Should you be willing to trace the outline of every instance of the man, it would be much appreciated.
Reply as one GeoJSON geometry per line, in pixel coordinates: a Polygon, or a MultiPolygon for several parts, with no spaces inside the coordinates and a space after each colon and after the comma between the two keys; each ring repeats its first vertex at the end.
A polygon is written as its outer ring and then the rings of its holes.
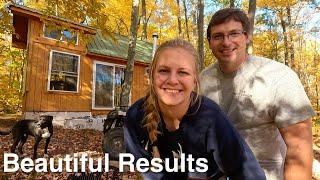
{"type": "Polygon", "coordinates": [[[254,153],[265,173],[268,180],[287,179],[291,179],[304,180],[311,179],[312,173],[312,163],[313,157],[312,148],[311,117],[315,114],[312,108],[309,100],[297,75],[289,68],[281,63],[260,57],[250,56],[247,52],[247,44],[249,41],[248,31],[250,30],[249,21],[245,13],[238,9],[227,8],[220,10],[213,15],[207,30],[207,38],[209,42],[209,46],[218,61],[214,64],[206,69],[201,73],[201,81],[203,94],[216,101],[231,120],[240,133],[247,142],[254,153]]]}

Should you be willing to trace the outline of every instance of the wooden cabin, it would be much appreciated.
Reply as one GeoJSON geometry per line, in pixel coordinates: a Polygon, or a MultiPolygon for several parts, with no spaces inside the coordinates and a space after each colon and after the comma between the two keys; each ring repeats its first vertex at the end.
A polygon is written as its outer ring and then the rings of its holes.
{"type": "MultiPolygon", "coordinates": [[[[128,37],[114,35],[114,37],[103,36],[99,31],[93,28],[64,19],[52,16],[45,15],[35,10],[23,6],[11,5],[9,8],[13,15],[13,22],[16,34],[12,38],[12,43],[14,47],[22,48],[27,50],[27,57],[24,63],[25,67],[24,75],[23,112],[25,117],[39,116],[39,114],[52,114],[58,120],[87,116],[105,115],[111,110],[119,105],[121,86],[121,82],[123,82],[128,46],[128,37]],[[78,35],[75,30],[84,32],[84,34],[91,34],[94,36],[89,43],[86,44],[80,40],[78,35]],[[47,26],[48,19],[56,24],[57,29],[47,26]],[[68,24],[69,29],[58,30],[59,25],[68,24]]],[[[147,83],[146,76],[147,68],[152,58],[152,50],[153,46],[151,42],[137,41],[132,88],[130,98],[131,103],[135,102],[138,98],[144,96],[147,83]]]]}

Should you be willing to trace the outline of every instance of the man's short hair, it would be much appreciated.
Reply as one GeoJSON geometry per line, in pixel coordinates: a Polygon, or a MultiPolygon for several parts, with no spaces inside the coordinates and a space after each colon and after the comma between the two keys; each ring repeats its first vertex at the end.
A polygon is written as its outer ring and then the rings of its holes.
{"type": "Polygon", "coordinates": [[[242,9],[229,8],[225,8],[216,12],[212,17],[209,23],[207,30],[207,37],[208,41],[210,41],[211,31],[212,27],[229,21],[232,20],[234,20],[241,23],[245,32],[249,33],[250,29],[250,23],[248,18],[244,11],[240,10],[242,9]]]}

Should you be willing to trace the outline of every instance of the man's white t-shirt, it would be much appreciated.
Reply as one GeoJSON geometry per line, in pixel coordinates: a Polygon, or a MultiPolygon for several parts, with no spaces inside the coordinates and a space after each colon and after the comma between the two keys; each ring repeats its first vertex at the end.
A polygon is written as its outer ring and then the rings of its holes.
{"type": "Polygon", "coordinates": [[[286,149],[285,144],[278,129],[284,127],[306,120],[315,115],[314,111],[301,83],[297,75],[288,67],[278,62],[262,57],[249,56],[248,60],[244,62],[238,71],[230,74],[224,74],[220,69],[217,63],[210,66],[201,73],[200,79],[202,94],[210,98],[220,105],[222,109],[228,116],[250,147],[266,174],[267,180],[283,179],[283,171],[286,149]]]}

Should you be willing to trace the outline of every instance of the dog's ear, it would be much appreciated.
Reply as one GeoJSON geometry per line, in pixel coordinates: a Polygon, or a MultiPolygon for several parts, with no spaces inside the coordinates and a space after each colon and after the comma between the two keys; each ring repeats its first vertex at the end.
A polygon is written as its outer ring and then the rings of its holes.
{"type": "Polygon", "coordinates": [[[41,116],[40,117],[40,121],[52,122],[53,120],[53,116],[49,115],[43,115],[41,116]]]}
{"type": "Polygon", "coordinates": [[[47,119],[48,121],[52,122],[53,120],[53,116],[49,115],[48,114],[47,119]]]}

